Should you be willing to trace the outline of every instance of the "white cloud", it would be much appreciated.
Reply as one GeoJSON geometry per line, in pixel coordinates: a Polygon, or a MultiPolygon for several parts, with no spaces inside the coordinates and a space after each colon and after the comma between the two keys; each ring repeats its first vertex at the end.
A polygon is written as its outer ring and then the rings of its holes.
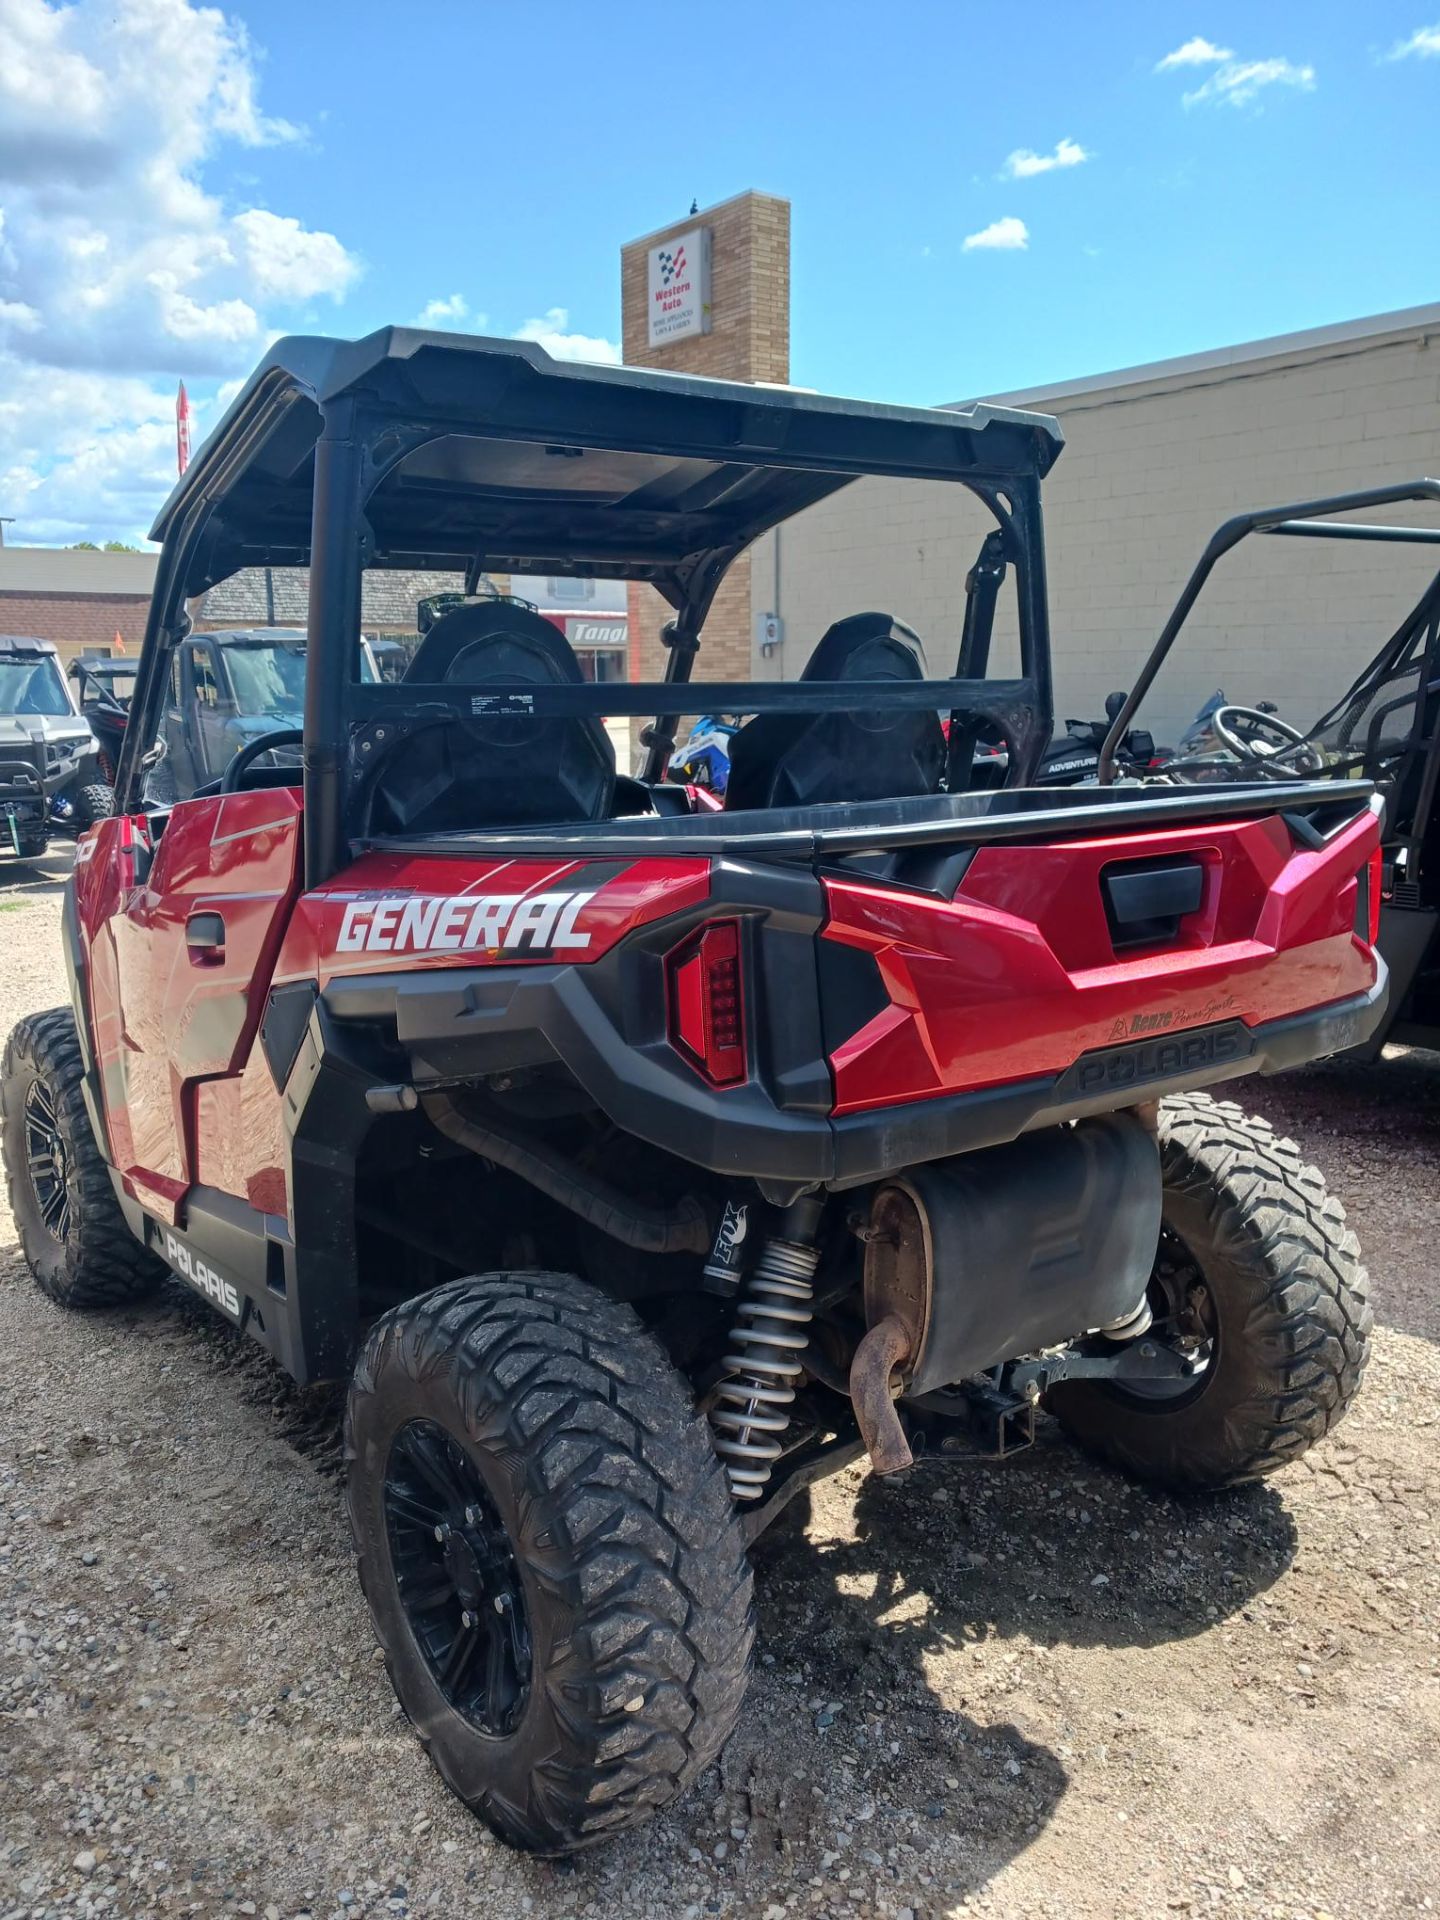
{"type": "MultiPolygon", "coordinates": [[[[504,337],[539,344],[555,358],[611,365],[621,364],[621,352],[618,344],[608,339],[570,330],[568,309],[555,306],[542,315],[530,318],[504,337]]],[[[466,296],[457,292],[429,300],[413,322],[415,326],[481,334],[491,327],[488,314],[472,309],[466,296]]]]}
{"type": "Polygon", "coordinates": [[[340,301],[359,274],[359,263],[332,233],[304,229],[297,219],[256,208],[235,215],[232,225],[243,245],[253,285],[260,294],[298,304],[324,295],[340,301]]]}
{"type": "Polygon", "coordinates": [[[1226,104],[1238,108],[1252,104],[1265,89],[1278,86],[1304,91],[1313,91],[1316,75],[1313,66],[1293,62],[1287,58],[1242,59],[1231,49],[1221,47],[1198,35],[1182,44],[1157,63],[1155,72],[1210,66],[1213,70],[1202,84],[1181,96],[1185,108],[1206,104],[1226,104]]]}
{"type": "Polygon", "coordinates": [[[1028,247],[1029,233],[1024,221],[1012,216],[1007,216],[996,220],[983,229],[966,237],[963,242],[962,251],[967,252],[978,250],[1023,250],[1028,247]]]}
{"type": "Polygon", "coordinates": [[[1066,137],[1060,140],[1051,154],[1041,154],[1029,149],[1017,149],[1009,155],[1002,170],[1001,177],[1016,180],[1037,176],[1059,169],[1067,169],[1080,165],[1093,156],[1073,139],[1066,137]]]}
{"type": "Polygon", "coordinates": [[[620,347],[610,340],[569,331],[569,316],[567,308],[553,307],[542,316],[528,320],[511,335],[513,339],[538,343],[552,356],[560,359],[617,365],[621,363],[620,347]]]}
{"type": "Polygon", "coordinates": [[[1230,61],[1219,67],[1199,88],[1183,95],[1183,103],[1187,108],[1202,104],[1226,104],[1239,108],[1252,103],[1263,89],[1278,85],[1304,91],[1313,91],[1316,76],[1313,66],[1296,64],[1282,57],[1250,61],[1230,61]]]}
{"type": "Polygon", "coordinates": [[[173,396],[178,376],[189,379],[203,421],[205,378],[241,373],[253,364],[293,309],[321,298],[341,300],[358,275],[360,263],[338,237],[261,207],[231,207],[205,184],[206,163],[236,150],[296,141],[301,132],[260,108],[254,59],[242,27],[217,8],[180,0],[0,0],[0,512],[17,514],[16,540],[135,537],[173,481],[173,396]]]}
{"type": "Polygon", "coordinates": [[[444,297],[431,298],[412,323],[417,327],[440,330],[480,332],[488,325],[488,315],[482,312],[473,312],[465,296],[457,292],[444,297]]]}
{"type": "Polygon", "coordinates": [[[1440,57],[1440,21],[1432,25],[1417,28],[1407,39],[1397,42],[1385,58],[1392,61],[1413,57],[1440,57]]]}
{"type": "MultiPolygon", "coordinates": [[[[282,332],[315,325],[315,305],[343,301],[363,270],[358,255],[335,233],[310,228],[297,215],[221,195],[214,176],[240,181],[245,150],[301,142],[304,131],[262,109],[255,56],[238,21],[202,0],[0,0],[0,514],[16,516],[12,540],[41,543],[142,537],[175,478],[174,397],[183,375],[194,406],[196,443],[224,410],[243,377],[282,332]]],[[[561,357],[619,362],[614,342],[572,331],[566,309],[555,308],[517,329],[561,357]]],[[[461,294],[431,300],[418,324],[482,331],[491,323],[461,294]]]]}
{"type": "Polygon", "coordinates": [[[27,333],[34,333],[42,323],[38,311],[24,303],[0,300],[0,329],[10,328],[27,333]]]}
{"type": "Polygon", "coordinates": [[[1174,50],[1157,63],[1156,72],[1188,66],[1215,64],[1234,59],[1233,50],[1218,47],[1203,36],[1195,36],[1174,50]]]}

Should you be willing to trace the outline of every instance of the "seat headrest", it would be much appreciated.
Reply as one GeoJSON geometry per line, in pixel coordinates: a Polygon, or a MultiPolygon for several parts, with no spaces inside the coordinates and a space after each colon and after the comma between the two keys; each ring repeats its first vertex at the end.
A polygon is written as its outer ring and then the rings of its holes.
{"type": "Polygon", "coordinates": [[[863,612],[838,621],[826,631],[800,675],[801,680],[847,681],[857,679],[922,679],[927,677],[923,645],[915,632],[886,612],[863,612]]]}
{"type": "Polygon", "coordinates": [[[455,609],[441,617],[424,637],[408,664],[402,680],[411,684],[493,679],[518,684],[583,684],[583,674],[568,642],[551,622],[533,610],[507,603],[489,601],[455,609]]]}

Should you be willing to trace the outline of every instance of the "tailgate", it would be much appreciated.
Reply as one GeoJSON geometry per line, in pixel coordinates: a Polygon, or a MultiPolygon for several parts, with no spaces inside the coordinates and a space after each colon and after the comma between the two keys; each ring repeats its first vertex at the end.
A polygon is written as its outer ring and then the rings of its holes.
{"type": "Polygon", "coordinates": [[[1070,1074],[1077,1094],[1185,1081],[1242,1069],[1255,1029],[1374,992],[1382,972],[1369,941],[1369,862],[1380,846],[1378,806],[1352,803],[1245,818],[1035,841],[984,843],[969,854],[946,894],[827,872],[828,918],[822,940],[868,955],[884,1003],[831,1051],[837,1115],[1070,1074]]]}

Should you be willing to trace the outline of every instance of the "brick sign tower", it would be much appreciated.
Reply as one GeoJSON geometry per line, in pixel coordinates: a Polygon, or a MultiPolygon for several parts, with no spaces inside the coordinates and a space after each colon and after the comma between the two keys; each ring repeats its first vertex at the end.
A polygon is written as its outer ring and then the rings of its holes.
{"type": "MultiPolygon", "coordinates": [[[[626,364],[734,380],[785,383],[789,378],[789,201],[749,190],[622,247],[623,356],[626,364]]],[[[729,571],[706,622],[696,671],[706,678],[749,679],[752,674],[751,560],[747,553],[729,571]]],[[[670,610],[652,588],[632,584],[629,597],[631,677],[657,680],[664,675],[666,652],[659,635],[670,610]]]]}

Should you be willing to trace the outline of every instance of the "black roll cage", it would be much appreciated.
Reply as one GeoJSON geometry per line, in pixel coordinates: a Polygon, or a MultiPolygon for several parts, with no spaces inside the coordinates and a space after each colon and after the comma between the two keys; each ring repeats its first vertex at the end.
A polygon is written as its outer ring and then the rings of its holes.
{"type": "Polygon", "coordinates": [[[962,750],[988,725],[1010,745],[1009,785],[1027,783],[1048,741],[1053,717],[1040,484],[1063,445],[1057,424],[1045,416],[981,404],[957,410],[902,408],[657,373],[556,362],[535,345],[391,329],[354,343],[302,337],[278,342],[197,456],[155,524],[163,551],[117,783],[123,807],[136,804],[170,651],[190,629],[184,603],[245,565],[310,566],[304,768],[306,885],[316,886],[350,859],[349,813],[375,762],[408,732],[456,718],[650,714],[643,779],[661,778],[679,719],[705,619],[729,566],[762,533],[862,475],[960,482],[996,520],[969,578],[955,675],[917,682],[693,683],[704,704],[753,713],[920,709],[947,711],[962,750]],[[363,569],[376,567],[503,571],[648,581],[671,605],[664,680],[515,691],[503,685],[359,684],[354,671],[363,569]],[[1010,566],[1016,569],[1021,676],[986,680],[996,594],[1010,566]],[[607,464],[639,477],[629,489],[606,481],[607,464]]]}
{"type": "MultiPolygon", "coordinates": [[[[1440,480],[1425,479],[1240,514],[1224,522],[1211,537],[1106,736],[1099,756],[1098,781],[1102,786],[1113,783],[1118,751],[1135,715],[1168,656],[1216,563],[1250,534],[1440,545],[1440,528],[1383,525],[1361,522],[1331,522],[1327,516],[1408,502],[1440,503],[1440,480]]],[[[1352,699],[1377,663],[1373,661],[1332,713],[1352,699]]],[[[1383,650],[1381,659],[1390,653],[1393,641],[1383,650]]],[[[1325,724],[1328,714],[1312,731],[1325,724]]]]}

